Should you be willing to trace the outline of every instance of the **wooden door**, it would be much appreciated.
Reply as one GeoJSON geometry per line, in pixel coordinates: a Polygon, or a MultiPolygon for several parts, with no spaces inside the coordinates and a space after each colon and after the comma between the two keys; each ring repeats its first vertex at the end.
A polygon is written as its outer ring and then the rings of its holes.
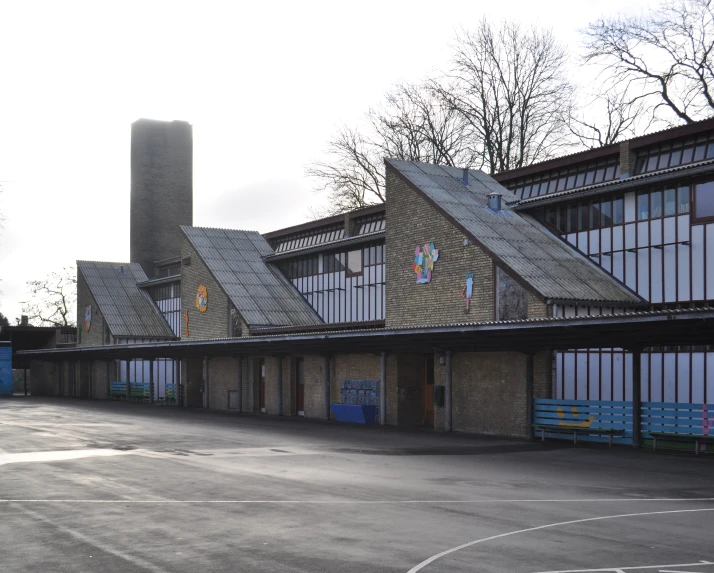
{"type": "Polygon", "coordinates": [[[296,358],[296,374],[295,378],[296,382],[296,408],[298,416],[304,416],[304,362],[303,358],[296,358]]]}
{"type": "Polygon", "coordinates": [[[434,361],[433,357],[425,359],[425,374],[424,397],[424,424],[433,424],[434,420],[434,407],[433,403],[434,383],[434,361]]]}
{"type": "Polygon", "coordinates": [[[266,412],[265,399],[265,373],[266,375],[265,360],[263,359],[258,359],[256,371],[258,379],[259,409],[259,412],[266,412]]]}

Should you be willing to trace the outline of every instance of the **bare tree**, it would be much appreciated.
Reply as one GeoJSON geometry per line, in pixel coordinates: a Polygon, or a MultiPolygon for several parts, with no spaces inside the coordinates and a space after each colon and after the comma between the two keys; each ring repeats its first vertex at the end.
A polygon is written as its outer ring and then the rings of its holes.
{"type": "Polygon", "coordinates": [[[399,85],[388,93],[383,104],[367,113],[363,131],[344,126],[328,144],[326,160],[309,165],[305,171],[317,181],[318,190],[329,192],[330,206],[326,213],[315,213],[319,215],[339,213],[385,201],[385,178],[383,161],[386,157],[448,165],[470,166],[473,162],[473,154],[470,146],[469,125],[457,111],[448,105],[428,86],[399,85]]]}
{"type": "Polygon", "coordinates": [[[38,326],[75,326],[74,318],[77,314],[75,309],[77,289],[76,269],[72,267],[64,267],[62,272],[53,272],[44,279],[26,282],[32,298],[23,304],[23,312],[27,314],[30,322],[38,326]]]}
{"type": "Polygon", "coordinates": [[[582,147],[592,149],[612,144],[624,139],[633,137],[648,130],[652,123],[652,118],[645,113],[645,102],[640,98],[632,98],[624,91],[611,90],[603,94],[596,94],[581,108],[570,113],[568,123],[568,129],[582,147]]]}
{"type": "Polygon", "coordinates": [[[663,0],[658,8],[643,16],[603,18],[589,25],[585,31],[585,62],[601,66],[602,91],[606,91],[617,85],[624,85],[630,98],[639,98],[646,103],[647,112],[653,117],[663,119],[669,123],[691,123],[712,114],[714,110],[714,56],[714,7],[711,0],[663,0]]]}
{"type": "Polygon", "coordinates": [[[452,69],[443,80],[433,85],[445,102],[468,122],[476,166],[493,173],[516,168],[556,156],[571,144],[567,121],[574,90],[566,76],[567,53],[550,32],[533,27],[525,30],[517,23],[505,23],[497,28],[484,18],[474,32],[464,31],[458,36],[452,69]]]}

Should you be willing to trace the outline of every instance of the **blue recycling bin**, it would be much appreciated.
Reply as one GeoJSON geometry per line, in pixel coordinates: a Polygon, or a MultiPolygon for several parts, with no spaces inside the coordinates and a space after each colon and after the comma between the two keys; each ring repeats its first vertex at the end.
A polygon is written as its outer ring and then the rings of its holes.
{"type": "Polygon", "coordinates": [[[331,408],[337,422],[342,422],[360,424],[372,424],[376,423],[377,411],[377,407],[374,405],[337,404],[336,404],[331,404],[331,408]]]}

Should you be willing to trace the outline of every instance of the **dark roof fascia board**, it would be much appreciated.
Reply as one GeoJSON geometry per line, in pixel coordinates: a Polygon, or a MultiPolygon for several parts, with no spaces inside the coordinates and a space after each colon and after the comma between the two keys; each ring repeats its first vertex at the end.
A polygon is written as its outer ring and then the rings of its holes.
{"type": "Polygon", "coordinates": [[[364,321],[340,323],[335,323],[311,326],[293,327],[274,327],[256,328],[251,332],[251,336],[255,336],[293,333],[300,334],[311,332],[333,332],[343,330],[353,330],[383,328],[385,325],[385,320],[376,320],[374,321],[364,321]]]}
{"type": "Polygon", "coordinates": [[[515,211],[524,211],[530,208],[557,203],[574,198],[584,198],[608,192],[623,192],[654,184],[663,183],[687,177],[694,177],[714,172],[714,159],[709,159],[694,165],[674,167],[662,172],[655,172],[633,176],[628,178],[577,189],[569,190],[519,201],[512,206],[515,211]]]}
{"type": "Polygon", "coordinates": [[[141,289],[145,289],[150,287],[155,286],[177,282],[181,282],[181,275],[172,275],[168,277],[163,277],[155,279],[151,279],[143,282],[137,283],[137,287],[141,289]]]}
{"type": "Polygon", "coordinates": [[[550,170],[564,167],[609,156],[619,156],[620,148],[619,143],[617,143],[591,150],[587,150],[555,158],[527,166],[491,175],[497,182],[505,182],[550,170]]]}
{"type": "Polygon", "coordinates": [[[347,246],[368,243],[379,239],[383,239],[387,236],[385,231],[379,231],[368,234],[349,237],[339,240],[294,250],[277,253],[265,256],[264,260],[272,262],[288,259],[310,254],[329,251],[341,248],[347,246]]]}
{"type": "Polygon", "coordinates": [[[383,212],[386,210],[386,206],[383,202],[382,204],[373,205],[337,215],[285,228],[262,234],[267,241],[307,230],[316,229],[325,226],[336,224],[344,221],[346,214],[351,219],[357,218],[383,212]]]}
{"type": "Polygon", "coordinates": [[[270,344],[306,342],[317,343],[331,341],[359,339],[379,344],[385,343],[392,337],[402,337],[433,336],[441,334],[450,334],[461,338],[473,333],[526,332],[532,333],[538,347],[549,348],[549,341],[537,332],[556,327],[568,332],[575,328],[592,327],[596,334],[602,326],[627,324],[646,325],[661,323],[687,323],[687,329],[696,321],[714,321],[714,308],[642,312],[581,317],[534,319],[514,321],[474,323],[394,329],[375,329],[371,330],[247,337],[226,339],[209,339],[197,341],[181,341],[156,343],[70,348],[66,349],[18,351],[18,355],[32,359],[58,359],[71,358],[80,353],[103,356],[110,360],[115,355],[130,352],[152,351],[161,352],[161,357],[171,357],[183,350],[192,350],[198,353],[210,352],[212,346],[216,350],[241,352],[240,346],[247,346],[244,352],[255,354],[256,350],[251,348],[261,344],[270,344]]]}
{"type": "Polygon", "coordinates": [[[500,182],[507,181],[556,168],[563,167],[609,155],[619,154],[620,143],[628,142],[631,151],[654,144],[691,135],[696,135],[707,131],[714,130],[714,118],[666,129],[595,149],[587,150],[555,158],[524,167],[503,172],[493,175],[493,178],[500,182]]]}

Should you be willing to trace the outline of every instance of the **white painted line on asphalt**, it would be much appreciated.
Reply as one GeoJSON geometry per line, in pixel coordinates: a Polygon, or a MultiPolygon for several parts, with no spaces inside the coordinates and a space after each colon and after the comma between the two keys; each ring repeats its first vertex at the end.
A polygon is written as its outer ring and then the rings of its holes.
{"type": "MultiPolygon", "coordinates": [[[[76,503],[99,504],[315,504],[354,505],[427,504],[482,504],[515,503],[591,503],[655,502],[701,502],[714,501],[714,498],[607,498],[605,499],[493,499],[471,500],[169,500],[163,499],[159,500],[79,499],[0,499],[0,503],[76,503]]],[[[623,516],[632,515],[649,515],[647,514],[626,514],[623,516]]],[[[709,511],[708,508],[696,511],[709,511]]],[[[685,511],[694,511],[696,510],[681,510],[685,511]]]]}
{"type": "Polygon", "coordinates": [[[110,457],[129,454],[134,452],[130,450],[98,449],[84,449],[82,450],[69,450],[47,451],[28,452],[12,453],[0,453],[0,466],[12,463],[27,463],[46,462],[71,460],[89,457],[110,457]]]}
{"type": "Polygon", "coordinates": [[[112,545],[99,541],[65,525],[58,523],[43,515],[27,508],[21,508],[22,512],[34,519],[42,522],[55,528],[61,532],[74,538],[75,539],[121,559],[129,563],[134,566],[134,570],[140,569],[148,571],[152,573],[170,573],[169,571],[136,555],[134,555],[118,549],[112,545]]]}
{"type": "Polygon", "coordinates": [[[700,508],[696,509],[687,509],[637,513],[621,514],[586,518],[542,525],[504,533],[476,540],[445,550],[426,559],[409,570],[408,573],[415,573],[442,557],[466,548],[479,544],[515,535],[568,525],[605,520],[633,517],[685,513],[708,512],[714,511],[714,508],[700,508]]]}
{"type": "Polygon", "coordinates": [[[659,565],[639,566],[606,568],[550,571],[539,573],[617,573],[629,571],[650,569],[652,570],[659,569],[658,573],[696,573],[698,572],[676,571],[662,571],[663,568],[679,567],[696,567],[704,565],[714,565],[714,562],[704,560],[695,563],[675,564],[659,565]]]}

